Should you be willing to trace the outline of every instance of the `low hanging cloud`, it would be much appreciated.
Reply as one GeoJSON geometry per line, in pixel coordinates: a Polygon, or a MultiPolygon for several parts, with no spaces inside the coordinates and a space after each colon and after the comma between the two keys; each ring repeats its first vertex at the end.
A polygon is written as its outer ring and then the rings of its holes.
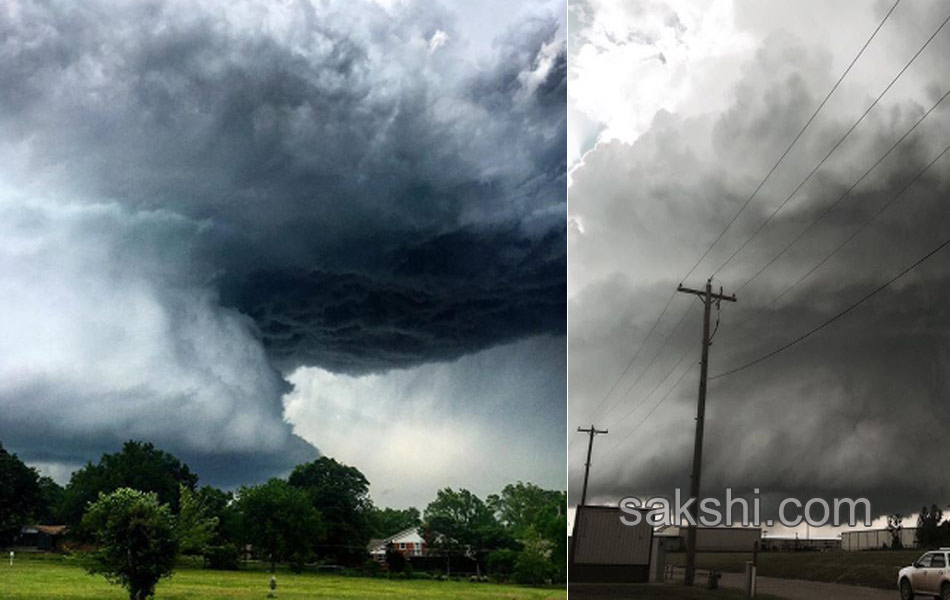
{"type": "Polygon", "coordinates": [[[446,486],[467,488],[482,497],[497,492],[513,481],[530,481],[549,489],[563,489],[566,406],[562,399],[566,374],[566,349],[563,337],[535,337],[462,357],[457,360],[361,376],[339,374],[315,367],[301,367],[288,376],[295,388],[286,398],[287,414],[297,434],[320,445],[325,452],[345,462],[358,465],[370,481],[374,501],[388,506],[424,508],[446,486]]]}
{"type": "MultiPolygon", "coordinates": [[[[723,73],[737,72],[703,110],[697,95],[673,100],[674,110],[659,110],[634,143],[602,140],[572,173],[570,217],[570,423],[611,429],[596,442],[591,495],[604,502],[630,495],[672,494],[673,488],[688,489],[696,392],[696,367],[701,316],[693,297],[676,297],[633,367],[606,401],[601,401],[639,347],[673,290],[743,203],[806,120],[890,5],[859,11],[846,45],[821,27],[808,27],[821,7],[803,4],[783,19],[745,3],[733,3],[731,26],[755,42],[751,51],[717,68],[723,73]],[[646,374],[640,375],[668,335],[670,340],[646,374]]],[[[744,371],[711,382],[707,408],[703,492],[719,496],[727,485],[744,494],[760,487],[774,513],[778,496],[869,497],[875,514],[912,511],[946,496],[947,486],[916,457],[946,455],[938,440],[948,421],[946,363],[950,345],[944,290],[950,282],[947,254],[939,254],[853,312],[787,352],[744,371]]],[[[881,285],[946,239],[947,154],[833,257],[781,299],[775,299],[875,215],[950,143],[950,104],[940,104],[911,136],[826,216],[821,215],[950,88],[946,78],[950,31],[944,31],[792,200],[713,280],[728,293],[741,287],[738,303],[723,306],[709,371],[714,375],[748,362],[806,332],[881,285]],[[744,284],[817,218],[821,222],[745,288],[744,284]]],[[[945,6],[901,5],[871,47],[780,167],[686,285],[699,286],[762,224],[867,107],[946,16],[945,6]]],[[[578,439],[570,451],[572,501],[577,500],[585,446],[578,439]]],[[[697,57],[681,66],[685,71],[707,63],[697,57]]]]}
{"type": "Polygon", "coordinates": [[[25,458],[50,465],[82,462],[130,437],[145,437],[181,455],[213,481],[227,481],[236,463],[255,462],[253,473],[276,474],[317,454],[317,448],[292,434],[280,399],[292,388],[284,377],[302,365],[355,375],[448,360],[536,335],[563,335],[565,309],[564,82],[566,71],[563,25],[547,3],[526,2],[509,13],[496,30],[481,33],[451,8],[429,3],[186,3],[173,0],[133,4],[103,0],[74,6],[13,2],[0,6],[0,186],[8,215],[3,261],[4,284],[19,291],[0,302],[3,327],[44,333],[16,336],[0,363],[12,382],[1,398],[0,437],[25,458]]]}

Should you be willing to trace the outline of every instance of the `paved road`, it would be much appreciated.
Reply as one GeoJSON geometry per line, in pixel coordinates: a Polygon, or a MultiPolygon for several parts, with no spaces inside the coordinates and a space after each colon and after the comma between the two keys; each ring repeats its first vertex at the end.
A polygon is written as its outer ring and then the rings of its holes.
{"type": "MultiPolygon", "coordinates": [[[[874,588],[830,583],[763,577],[757,577],[757,592],[774,595],[788,600],[816,600],[820,599],[839,600],[896,600],[900,597],[895,585],[895,590],[885,590],[874,588]]],[[[737,573],[723,573],[721,584],[725,587],[744,589],[744,575],[737,573]]],[[[700,580],[705,581],[705,576],[700,580]]]]}
{"type": "MultiPolygon", "coordinates": [[[[767,594],[788,600],[899,600],[899,594],[896,589],[892,591],[866,587],[839,584],[764,577],[757,577],[757,592],[767,594]]],[[[574,584],[569,587],[569,599],[574,600],[608,600],[636,598],[638,593],[631,587],[620,584],[574,584]]],[[[720,583],[723,587],[744,589],[744,575],[737,573],[724,573],[720,583]]],[[[697,572],[697,584],[705,585],[707,577],[705,572],[697,572]]]]}

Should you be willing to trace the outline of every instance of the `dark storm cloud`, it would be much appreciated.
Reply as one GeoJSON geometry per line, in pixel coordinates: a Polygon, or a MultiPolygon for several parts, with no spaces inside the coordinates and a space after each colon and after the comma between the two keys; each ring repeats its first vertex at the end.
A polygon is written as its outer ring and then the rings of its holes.
{"type": "Polygon", "coordinates": [[[414,1],[385,8],[375,3],[125,3],[104,1],[79,4],[9,3],[0,8],[0,193],[8,214],[3,252],[6,321],[24,326],[5,348],[11,358],[0,369],[11,376],[0,394],[5,409],[0,436],[28,459],[69,462],[128,437],[145,437],[208,468],[212,480],[224,481],[237,463],[256,473],[277,472],[318,452],[292,434],[282,415],[287,369],[305,365],[358,374],[445,360],[538,334],[563,334],[565,310],[564,47],[557,17],[527,4],[496,31],[476,32],[449,8],[414,1]],[[38,342],[26,330],[31,326],[46,333],[38,342]],[[71,409],[49,420],[62,404],[71,409]],[[59,305],[42,299],[68,297],[59,305]]]}
{"type": "MultiPolygon", "coordinates": [[[[357,3],[321,14],[311,5],[272,11],[293,22],[282,32],[270,35],[251,24],[233,24],[212,8],[184,10],[171,3],[126,6],[26,6],[6,20],[5,101],[0,117],[19,143],[29,147],[31,172],[51,173],[88,196],[113,198],[132,208],[160,207],[211,223],[209,248],[196,261],[209,260],[226,288],[253,288],[235,296],[267,303],[269,315],[286,307],[285,325],[299,321],[298,306],[286,303],[287,291],[269,301],[257,284],[259,270],[288,286],[293,280],[314,291],[297,273],[319,269],[333,279],[357,271],[382,280],[399,277],[381,264],[390,253],[411,252],[424,240],[482,237],[517,248],[557,234],[563,227],[556,214],[563,209],[564,57],[554,19],[531,18],[499,37],[487,69],[468,68],[450,40],[456,35],[450,14],[417,6],[391,17],[378,5],[357,3]],[[428,41],[441,27],[450,31],[447,47],[430,50],[428,41]],[[498,226],[514,230],[506,240],[493,233],[498,226]]],[[[564,309],[552,296],[540,301],[537,334],[557,328],[564,309]]],[[[481,286],[503,305],[515,274],[493,268],[498,277],[481,276],[481,286]]],[[[467,295],[454,299],[451,291],[464,285],[446,272],[447,284],[431,301],[462,312],[467,295]]],[[[564,259],[544,253],[536,265],[521,265],[528,274],[549,273],[548,290],[563,284],[562,274],[544,263],[564,259]]],[[[487,321],[479,348],[511,338],[506,322],[487,321]]],[[[335,350],[369,347],[375,335],[360,340],[362,329],[339,326],[337,333],[353,337],[335,350]]],[[[319,300],[301,289],[288,291],[306,306],[319,300]]],[[[320,342],[302,326],[296,346],[320,342]]],[[[470,350],[460,331],[450,355],[470,350]]],[[[304,356],[321,356],[321,347],[299,347],[304,356]]],[[[368,285],[363,293],[384,293],[385,285],[368,285]]],[[[345,358],[358,369],[361,358],[356,354],[345,358]]],[[[439,352],[418,352],[428,359],[439,352]]]]}
{"type": "MultiPolygon", "coordinates": [[[[577,226],[571,233],[570,366],[571,425],[594,423],[611,431],[596,442],[591,493],[604,502],[630,495],[671,494],[673,488],[688,489],[698,368],[694,368],[661,404],[657,405],[683,371],[697,362],[701,317],[695,298],[677,297],[632,370],[606,402],[600,402],[635,352],[676,285],[744,201],[818,103],[839,72],[828,59],[834,52],[849,60],[854,50],[811,45],[787,33],[770,31],[754,56],[749,56],[724,110],[690,117],[662,111],[635,144],[604,143],[589,154],[573,175],[570,216],[577,226]],[[629,393],[624,395],[685,310],[689,313],[651,369],[629,393]],[[691,354],[660,384],[678,358],[691,354]]],[[[727,485],[745,494],[757,487],[770,496],[773,515],[778,496],[869,497],[875,514],[912,511],[946,497],[950,487],[927,468],[949,457],[940,440],[949,420],[947,361],[950,356],[950,313],[945,306],[950,274],[950,254],[939,254],[844,318],[792,349],[745,371],[710,382],[703,475],[703,493],[720,496],[727,485]]],[[[891,278],[947,238],[948,156],[943,158],[888,209],[810,277],[776,302],[772,301],[869,219],[950,143],[950,105],[941,105],[910,138],[796,245],[739,293],[739,303],[723,307],[721,327],[712,347],[711,375],[740,366],[819,324],[891,278]]],[[[943,34],[824,167],[755,240],[713,280],[730,292],[741,286],[828,207],[945,92],[950,31],[943,34]]],[[[686,284],[698,286],[771,214],[944,18],[936,3],[898,14],[864,70],[858,68],[722,242],[686,284]]],[[[576,502],[585,447],[578,439],[570,453],[572,496],[576,502]]]]}
{"type": "Polygon", "coordinates": [[[252,273],[235,292],[225,291],[225,297],[254,318],[272,355],[281,362],[323,366],[328,369],[351,372],[378,370],[452,358],[509,339],[518,339],[541,331],[564,332],[564,239],[558,232],[549,232],[539,239],[526,238],[511,228],[485,232],[459,230],[399,249],[386,275],[320,270],[275,270],[252,273]]]}

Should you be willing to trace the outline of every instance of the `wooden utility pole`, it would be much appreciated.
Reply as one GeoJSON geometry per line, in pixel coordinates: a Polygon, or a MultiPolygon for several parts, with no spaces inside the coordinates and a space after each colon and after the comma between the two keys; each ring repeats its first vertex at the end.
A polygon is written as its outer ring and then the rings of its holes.
{"type": "Polygon", "coordinates": [[[597,430],[593,424],[588,428],[584,428],[578,427],[578,432],[587,433],[589,434],[589,442],[587,454],[587,459],[585,465],[585,473],[580,506],[586,506],[586,498],[591,460],[592,447],[594,436],[600,434],[608,434],[608,430],[597,430]]]}
{"type": "Polygon", "coordinates": [[[696,295],[703,302],[704,310],[701,367],[699,386],[692,469],[690,483],[690,497],[694,501],[689,507],[693,523],[689,524],[687,532],[687,557],[684,583],[689,586],[693,585],[695,574],[695,561],[698,512],[701,472],[702,452],[708,367],[708,351],[710,343],[710,312],[714,302],[718,311],[721,301],[736,302],[736,295],[724,296],[721,287],[719,293],[712,293],[711,277],[707,282],[704,290],[686,288],[681,283],[676,291],[696,295]]]}

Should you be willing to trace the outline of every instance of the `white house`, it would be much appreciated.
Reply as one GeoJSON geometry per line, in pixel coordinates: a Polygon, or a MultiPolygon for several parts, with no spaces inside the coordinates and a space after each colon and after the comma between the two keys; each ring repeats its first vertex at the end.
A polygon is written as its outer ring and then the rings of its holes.
{"type": "Polygon", "coordinates": [[[403,553],[407,557],[412,557],[425,556],[427,545],[420,533],[418,528],[412,527],[399,532],[387,538],[371,540],[368,546],[368,551],[374,559],[381,562],[385,562],[386,550],[387,546],[391,543],[396,551],[403,553]]]}

